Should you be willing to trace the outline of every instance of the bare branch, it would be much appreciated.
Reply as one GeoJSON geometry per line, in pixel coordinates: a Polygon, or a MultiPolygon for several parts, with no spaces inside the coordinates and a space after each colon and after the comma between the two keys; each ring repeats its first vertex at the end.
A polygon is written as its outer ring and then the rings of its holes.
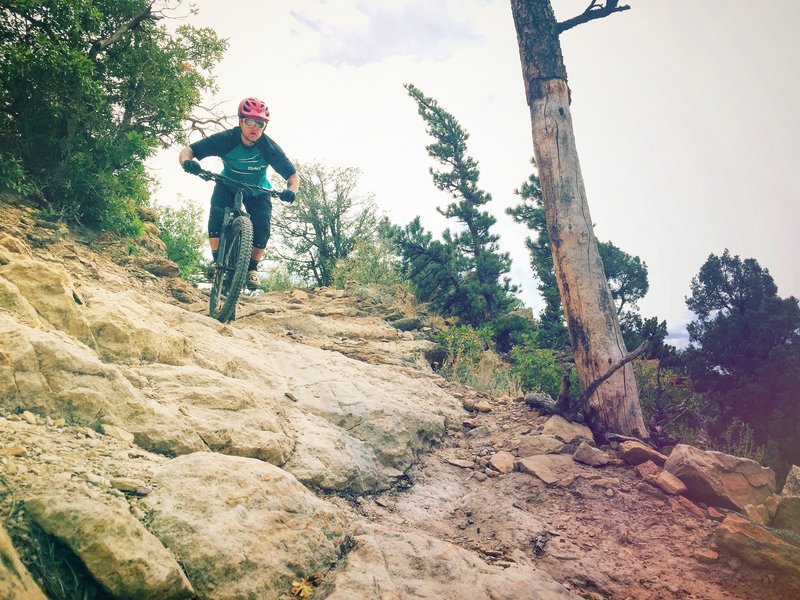
{"type": "Polygon", "coordinates": [[[89,53],[89,58],[93,60],[110,45],[122,38],[126,33],[139,27],[143,22],[148,20],[155,21],[164,17],[153,12],[153,2],[151,2],[144,11],[134,17],[129,21],[122,25],[107,38],[94,42],[89,53]]]}
{"type": "Polygon", "coordinates": [[[619,6],[619,0],[606,0],[605,4],[601,4],[596,0],[592,0],[590,5],[582,14],[557,24],[557,28],[559,34],[571,28],[595,19],[603,18],[617,12],[625,11],[630,9],[630,5],[623,5],[619,6]]]}
{"type": "Polygon", "coordinates": [[[581,394],[577,403],[578,408],[584,406],[589,397],[594,393],[597,388],[619,369],[628,363],[637,358],[645,352],[648,344],[646,339],[639,347],[618,361],[613,365],[602,375],[590,384],[581,394]]]}
{"type": "Polygon", "coordinates": [[[199,133],[204,138],[211,134],[231,126],[232,117],[219,111],[220,102],[210,107],[199,105],[194,108],[200,113],[193,114],[187,117],[187,127],[184,129],[187,134],[194,132],[199,133]]]}

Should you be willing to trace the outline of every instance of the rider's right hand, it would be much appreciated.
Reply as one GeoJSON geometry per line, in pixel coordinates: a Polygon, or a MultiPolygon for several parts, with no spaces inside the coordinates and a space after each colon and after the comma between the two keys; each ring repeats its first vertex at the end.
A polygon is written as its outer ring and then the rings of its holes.
{"type": "Polygon", "coordinates": [[[195,160],[192,159],[183,161],[182,166],[184,170],[188,173],[195,174],[195,175],[201,172],[202,168],[199,162],[195,160]]]}

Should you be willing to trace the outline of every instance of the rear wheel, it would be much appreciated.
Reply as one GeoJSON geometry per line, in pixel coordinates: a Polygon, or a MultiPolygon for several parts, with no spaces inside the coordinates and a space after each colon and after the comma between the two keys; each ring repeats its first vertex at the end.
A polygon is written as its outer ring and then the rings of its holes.
{"type": "Polygon", "coordinates": [[[252,224],[248,218],[240,216],[233,220],[225,235],[226,239],[222,251],[218,257],[218,263],[211,291],[209,307],[209,314],[214,318],[224,323],[235,319],[235,311],[237,302],[246,280],[247,270],[251,258],[252,240],[252,224]]]}

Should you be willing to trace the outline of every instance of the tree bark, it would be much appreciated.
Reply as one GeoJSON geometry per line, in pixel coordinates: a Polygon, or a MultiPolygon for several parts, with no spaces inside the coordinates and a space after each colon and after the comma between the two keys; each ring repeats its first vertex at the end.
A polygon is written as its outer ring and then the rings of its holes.
{"type": "MultiPolygon", "coordinates": [[[[594,234],[576,148],[570,110],[570,97],[558,34],[559,29],[549,0],[510,0],[516,27],[527,99],[530,109],[535,160],[538,168],[548,232],[559,289],[581,387],[585,389],[607,372],[610,366],[624,359],[627,353],[621,334],[616,311],[605,276],[594,234]]],[[[587,422],[599,434],[610,432],[642,438],[648,437],[641,410],[638,393],[631,364],[627,363],[599,386],[589,398],[584,410],[587,422]]]]}

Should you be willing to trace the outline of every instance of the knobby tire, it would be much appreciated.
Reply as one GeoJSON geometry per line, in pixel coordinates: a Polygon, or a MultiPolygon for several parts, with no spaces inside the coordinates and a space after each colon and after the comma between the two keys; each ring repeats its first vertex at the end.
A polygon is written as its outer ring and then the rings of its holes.
{"type": "Polygon", "coordinates": [[[236,305],[246,280],[247,272],[251,256],[252,242],[252,224],[249,218],[241,216],[231,222],[223,250],[223,254],[218,257],[219,267],[215,275],[210,297],[209,314],[223,324],[235,319],[236,305]]]}

